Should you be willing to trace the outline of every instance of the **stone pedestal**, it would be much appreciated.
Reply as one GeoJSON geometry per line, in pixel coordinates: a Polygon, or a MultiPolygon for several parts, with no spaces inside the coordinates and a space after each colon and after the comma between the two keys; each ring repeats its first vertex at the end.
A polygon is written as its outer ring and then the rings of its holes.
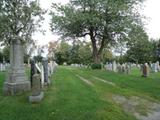
{"type": "Polygon", "coordinates": [[[16,41],[12,41],[10,48],[10,66],[7,74],[6,79],[4,83],[4,86],[3,91],[5,95],[14,95],[21,94],[26,91],[29,91],[31,87],[30,82],[27,78],[26,76],[23,58],[24,57],[23,52],[23,47],[20,40],[14,40],[16,41]]]}

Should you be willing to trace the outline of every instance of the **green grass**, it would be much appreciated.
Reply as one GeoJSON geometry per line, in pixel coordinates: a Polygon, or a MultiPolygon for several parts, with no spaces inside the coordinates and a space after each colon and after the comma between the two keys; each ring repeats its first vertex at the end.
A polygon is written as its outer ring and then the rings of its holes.
{"type": "MultiPolygon", "coordinates": [[[[42,102],[38,104],[32,104],[28,102],[28,97],[30,93],[27,93],[21,96],[4,96],[2,93],[3,84],[5,77],[5,73],[0,71],[0,120],[136,120],[131,114],[125,113],[123,109],[117,104],[112,100],[111,96],[114,94],[118,94],[123,95],[127,97],[134,96],[139,96],[151,100],[156,101],[154,100],[160,101],[160,86],[159,88],[160,81],[159,77],[160,73],[153,73],[147,78],[142,78],[139,70],[134,68],[130,75],[121,74],[100,70],[96,70],[82,69],[67,67],[59,67],[56,73],[51,78],[52,82],[51,86],[46,90],[44,92],[45,96],[42,102]],[[95,80],[92,76],[95,76],[105,80],[107,80],[115,83],[116,87],[106,84],[100,81],[95,80]],[[81,80],[76,76],[77,74],[92,82],[95,86],[90,86],[81,80]]],[[[144,109],[144,105],[140,107],[144,109]]]]}

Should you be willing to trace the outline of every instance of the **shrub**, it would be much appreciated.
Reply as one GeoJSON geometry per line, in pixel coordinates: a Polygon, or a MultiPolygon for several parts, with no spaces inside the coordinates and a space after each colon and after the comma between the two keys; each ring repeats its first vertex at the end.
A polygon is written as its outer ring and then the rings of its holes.
{"type": "Polygon", "coordinates": [[[94,62],[91,66],[92,69],[101,69],[102,68],[101,64],[95,63],[94,62]]]}

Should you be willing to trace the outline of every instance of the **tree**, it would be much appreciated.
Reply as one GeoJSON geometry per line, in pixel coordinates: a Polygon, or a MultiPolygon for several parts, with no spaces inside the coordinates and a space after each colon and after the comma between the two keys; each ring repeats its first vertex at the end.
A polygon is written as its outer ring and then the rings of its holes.
{"type": "Polygon", "coordinates": [[[20,39],[22,42],[23,43],[33,39],[31,38],[33,33],[34,32],[39,29],[40,24],[43,19],[42,14],[45,12],[38,6],[37,1],[38,0],[1,0],[2,4],[1,6],[0,23],[0,35],[1,39],[0,40],[6,43],[6,44],[10,44],[10,42],[15,40],[16,39],[20,39]]]}
{"type": "Polygon", "coordinates": [[[58,33],[64,37],[77,38],[82,37],[89,36],[92,44],[92,53],[94,60],[95,63],[99,63],[101,59],[100,57],[104,47],[107,47],[108,45],[116,43],[119,39],[120,38],[125,37],[130,28],[133,24],[139,24],[140,17],[137,11],[135,11],[134,7],[144,1],[142,0],[71,0],[67,5],[53,4],[52,7],[55,10],[51,12],[52,20],[51,25],[52,31],[58,33]]]}
{"type": "Polygon", "coordinates": [[[147,34],[142,27],[138,26],[134,26],[130,32],[128,36],[129,40],[128,39],[127,46],[128,48],[126,56],[128,61],[143,63],[151,61],[153,56],[152,53],[153,55],[153,44],[150,42],[147,34]]]}
{"type": "Polygon", "coordinates": [[[109,49],[103,49],[102,56],[103,63],[107,62],[108,61],[112,61],[113,59],[113,55],[111,50],[109,49]]]}
{"type": "Polygon", "coordinates": [[[75,42],[71,45],[65,41],[61,41],[61,43],[59,44],[55,53],[55,58],[57,63],[59,64],[63,64],[65,62],[68,64],[76,64],[74,63],[81,64],[87,64],[91,62],[92,61],[91,57],[92,58],[91,54],[92,50],[91,52],[91,46],[90,42],[88,43],[89,42],[74,41],[75,42]]]}
{"type": "Polygon", "coordinates": [[[10,56],[9,58],[10,54],[10,47],[9,46],[5,46],[2,51],[3,59],[7,62],[11,61],[10,60],[10,56]]]}
{"type": "Polygon", "coordinates": [[[91,42],[81,42],[79,45],[79,50],[78,51],[80,62],[80,63],[87,64],[91,63],[92,61],[92,55],[91,42]]]}
{"type": "Polygon", "coordinates": [[[160,61],[160,39],[158,40],[151,39],[151,40],[153,47],[153,54],[152,52],[153,58],[153,62],[160,61]]]}
{"type": "Polygon", "coordinates": [[[70,50],[69,48],[69,57],[68,58],[69,62],[68,60],[69,64],[74,63],[80,64],[81,60],[80,60],[78,52],[79,50],[80,45],[78,44],[73,43],[72,47],[71,48],[70,50]]]}
{"type": "Polygon", "coordinates": [[[50,60],[56,59],[53,57],[55,57],[55,53],[57,48],[58,42],[59,41],[54,41],[56,42],[49,42],[48,47],[48,56],[50,60]]]}
{"type": "Polygon", "coordinates": [[[66,42],[62,40],[59,46],[58,47],[56,52],[55,53],[55,59],[58,64],[63,64],[64,62],[69,63],[69,59],[68,61],[69,57],[69,51],[71,48],[71,46],[66,42]]]}

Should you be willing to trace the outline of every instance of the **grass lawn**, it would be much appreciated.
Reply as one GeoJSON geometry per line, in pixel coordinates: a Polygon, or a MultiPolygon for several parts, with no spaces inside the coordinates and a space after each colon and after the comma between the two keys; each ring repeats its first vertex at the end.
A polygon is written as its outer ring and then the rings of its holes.
{"type": "Polygon", "coordinates": [[[44,91],[45,95],[43,101],[39,104],[32,104],[28,102],[28,97],[30,93],[27,93],[21,96],[3,96],[2,92],[3,84],[5,77],[5,73],[0,71],[0,120],[136,120],[135,117],[130,114],[125,112],[119,105],[114,102],[111,96],[115,94],[122,95],[128,97],[133,96],[137,96],[153,101],[160,101],[160,78],[159,80],[160,73],[151,73],[148,78],[142,78],[139,69],[133,69],[130,75],[121,74],[100,70],[96,70],[82,69],[67,67],[59,67],[56,73],[51,78],[52,82],[51,86],[46,90],[44,91]],[[93,77],[97,77],[114,83],[117,85],[115,87],[109,84],[106,84],[93,78],[93,77]],[[81,76],[93,84],[92,86],[81,80],[77,75],[81,76]]]}

